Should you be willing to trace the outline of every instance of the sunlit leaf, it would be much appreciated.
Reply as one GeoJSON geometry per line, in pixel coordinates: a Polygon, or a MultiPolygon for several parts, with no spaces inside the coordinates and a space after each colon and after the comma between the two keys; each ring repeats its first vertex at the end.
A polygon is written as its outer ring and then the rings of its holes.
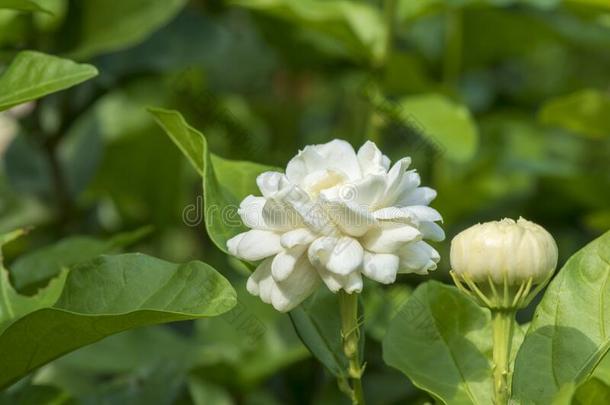
{"type": "Polygon", "coordinates": [[[156,30],[167,23],[171,19],[182,9],[186,2],[185,0],[108,0],[100,2],[95,0],[83,0],[78,2],[83,14],[79,22],[82,30],[79,36],[79,43],[74,51],[70,54],[73,58],[83,60],[99,54],[115,51],[137,44],[145,39],[156,30]]]}
{"type": "Polygon", "coordinates": [[[582,135],[594,138],[610,137],[610,93],[591,89],[584,90],[551,100],[544,104],[539,113],[539,119],[543,123],[560,127],[582,135]]]}
{"type": "Polygon", "coordinates": [[[476,152],[478,144],[478,132],[475,122],[468,109],[464,106],[454,102],[444,96],[436,94],[426,94],[424,95],[410,96],[402,99],[397,106],[400,110],[403,122],[418,133],[435,150],[437,154],[445,156],[449,159],[458,162],[464,162],[470,160],[476,152]]]}
{"type": "Polygon", "coordinates": [[[149,109],[158,123],[189,160],[195,169],[203,177],[204,203],[204,216],[207,232],[218,248],[227,253],[226,241],[241,231],[246,230],[237,214],[239,203],[249,194],[258,194],[256,183],[256,178],[261,172],[278,169],[246,161],[234,161],[221,158],[213,155],[209,152],[206,140],[202,133],[191,127],[177,111],[158,109],[149,109]]]}
{"type": "Polygon", "coordinates": [[[41,6],[36,2],[29,0],[0,0],[0,9],[6,9],[22,11],[35,12],[42,12],[46,13],[51,14],[51,12],[41,6]]]}
{"type": "MultiPolygon", "coordinates": [[[[115,256],[102,256],[72,268],[69,273],[63,272],[33,298],[18,295],[8,281],[8,271],[0,268],[0,359],[3,365],[0,369],[0,387],[6,387],[33,370],[64,354],[118,332],[144,325],[219,315],[231,309],[235,303],[235,293],[228,281],[212,268],[204,263],[196,262],[180,265],[139,254],[128,254],[115,256]]],[[[3,242],[9,241],[21,233],[17,232],[4,237],[3,242]]]]}
{"type": "Polygon", "coordinates": [[[398,369],[407,375],[415,385],[427,391],[447,404],[493,404],[493,391],[491,361],[489,357],[492,339],[490,325],[491,320],[490,313],[462,294],[456,288],[431,281],[419,286],[411,297],[400,309],[390,324],[383,342],[383,357],[387,364],[398,369]]]}
{"type": "Polygon", "coordinates": [[[516,360],[513,382],[513,396],[518,401],[535,404],[548,404],[563,387],[571,384],[577,386],[586,380],[593,372],[610,348],[610,232],[607,232],[572,256],[551,283],[537,308],[532,322],[516,360]]]}
{"type": "Polygon", "coordinates": [[[308,33],[321,35],[317,43],[324,44],[330,48],[342,48],[348,57],[350,56],[356,59],[367,59],[374,63],[379,61],[385,56],[385,51],[387,31],[383,24],[382,18],[377,10],[366,4],[342,0],[231,0],[231,4],[251,9],[275,17],[283,19],[296,25],[308,33]]]}
{"type": "Polygon", "coordinates": [[[14,262],[10,269],[11,279],[15,288],[21,292],[30,292],[43,284],[60,273],[62,269],[68,269],[74,265],[94,258],[100,255],[114,252],[137,241],[149,233],[151,229],[146,227],[132,232],[118,234],[106,240],[85,236],[74,236],[63,239],[52,245],[22,255],[14,262]]]}
{"type": "Polygon", "coordinates": [[[73,86],[96,76],[98,72],[95,67],[85,64],[78,64],[69,60],[33,51],[21,51],[0,77],[0,112],[9,108],[73,86]]]}

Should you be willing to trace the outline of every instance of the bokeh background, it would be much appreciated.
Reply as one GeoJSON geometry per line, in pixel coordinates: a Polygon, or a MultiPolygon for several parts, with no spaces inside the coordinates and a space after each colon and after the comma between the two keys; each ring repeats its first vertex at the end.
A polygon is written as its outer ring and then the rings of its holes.
{"type": "MultiPolygon", "coordinates": [[[[448,245],[453,235],[476,222],[522,216],[543,225],[557,238],[561,261],[610,227],[610,3],[606,0],[234,0],[39,0],[54,15],[0,11],[0,71],[20,49],[33,49],[93,64],[101,71],[96,79],[0,116],[0,232],[24,226],[34,227],[27,237],[8,245],[5,254],[13,282],[22,293],[33,294],[60,265],[69,265],[94,252],[140,251],[171,261],[205,260],[231,279],[239,291],[239,309],[219,318],[137,330],[112,337],[53,362],[29,378],[37,384],[46,385],[52,398],[86,403],[305,404],[346,404],[329,374],[308,353],[293,330],[289,319],[244,293],[245,271],[225,258],[206,237],[203,226],[200,178],[179,151],[155,124],[145,107],[158,106],[177,109],[208,137],[212,151],[223,157],[283,166],[303,146],[342,137],[357,147],[370,138],[393,160],[410,155],[425,184],[439,191],[432,205],[443,214],[447,240],[436,245],[444,257],[433,277],[448,282],[448,245]],[[22,281],[24,270],[37,264],[36,283],[22,281]],[[41,250],[56,261],[35,262],[41,250]]],[[[371,404],[425,403],[432,400],[401,375],[383,364],[379,342],[394,310],[425,277],[403,277],[395,287],[366,286],[367,341],[365,391],[371,404]]],[[[526,309],[520,316],[524,323],[532,313],[526,309]]]]}

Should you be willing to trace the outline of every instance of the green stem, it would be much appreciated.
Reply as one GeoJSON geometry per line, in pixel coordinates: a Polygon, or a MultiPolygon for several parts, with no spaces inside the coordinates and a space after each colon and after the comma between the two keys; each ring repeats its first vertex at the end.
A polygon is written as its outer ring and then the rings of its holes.
{"type": "Polygon", "coordinates": [[[515,322],[515,310],[492,310],[493,346],[493,369],[494,383],[495,405],[507,405],[510,397],[510,388],[512,371],[510,368],[510,360],[511,346],[515,322]]]}
{"type": "Polygon", "coordinates": [[[351,294],[341,291],[339,295],[341,319],[341,334],[343,342],[343,351],[348,360],[348,372],[351,382],[351,398],[354,405],[364,405],[365,403],[361,378],[364,371],[364,365],[360,365],[359,352],[360,328],[358,314],[358,293],[351,294]]]}

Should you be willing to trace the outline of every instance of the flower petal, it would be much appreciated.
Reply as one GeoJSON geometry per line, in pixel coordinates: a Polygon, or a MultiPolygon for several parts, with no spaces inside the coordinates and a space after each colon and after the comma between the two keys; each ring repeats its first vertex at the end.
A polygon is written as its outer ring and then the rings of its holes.
{"type": "Polygon", "coordinates": [[[264,219],[262,214],[266,199],[263,197],[256,197],[252,195],[248,195],[241,203],[238,212],[243,222],[248,228],[257,229],[270,230],[264,219]]]}
{"type": "Polygon", "coordinates": [[[338,170],[346,174],[350,179],[354,180],[360,178],[362,175],[356,154],[352,146],[347,141],[336,139],[325,144],[317,145],[317,151],[327,165],[326,168],[338,170]]]}
{"type": "Polygon", "coordinates": [[[423,222],[427,222],[442,221],[442,217],[439,212],[429,206],[417,205],[415,206],[410,206],[402,208],[401,209],[415,217],[418,221],[423,222]]]}
{"type": "Polygon", "coordinates": [[[266,171],[257,176],[256,180],[258,187],[265,198],[269,198],[279,191],[281,187],[282,181],[286,177],[283,173],[271,171],[266,171]]]}
{"type": "Polygon", "coordinates": [[[438,242],[445,240],[445,234],[442,228],[437,224],[433,222],[424,222],[420,224],[419,229],[423,236],[423,238],[438,242]]]}
{"type": "Polygon", "coordinates": [[[421,239],[421,234],[418,229],[406,224],[389,224],[389,225],[376,228],[368,232],[362,239],[364,247],[371,252],[380,253],[393,253],[406,243],[421,239]]]}
{"type": "Polygon", "coordinates": [[[348,237],[341,237],[333,248],[329,256],[325,267],[332,272],[341,275],[347,275],[359,269],[362,263],[364,251],[359,242],[355,239],[348,237]]]}
{"type": "Polygon", "coordinates": [[[364,253],[363,268],[363,274],[371,279],[384,284],[391,284],[396,280],[396,276],[399,266],[399,256],[392,254],[379,254],[367,252],[364,253]]]}
{"type": "Polygon", "coordinates": [[[373,227],[377,225],[377,221],[369,211],[365,208],[353,203],[336,201],[324,201],[323,204],[330,217],[342,232],[350,236],[359,237],[363,235],[373,227]]]}
{"type": "Polygon", "coordinates": [[[250,261],[257,261],[276,254],[283,250],[280,241],[280,236],[274,232],[255,229],[238,235],[230,239],[227,243],[228,249],[230,253],[242,259],[250,261]]]}
{"type": "Polygon", "coordinates": [[[390,164],[389,158],[381,153],[381,152],[377,147],[374,142],[368,141],[363,144],[357,153],[358,160],[363,176],[370,174],[386,174],[390,164]]]}
{"type": "Polygon", "coordinates": [[[306,228],[298,228],[287,232],[282,235],[280,241],[283,247],[287,249],[293,248],[298,245],[308,245],[316,239],[316,235],[314,234],[306,228]]]}
{"type": "Polygon", "coordinates": [[[363,287],[363,281],[360,272],[353,272],[347,275],[339,275],[322,268],[318,269],[318,273],[329,290],[335,293],[342,289],[349,293],[361,292],[363,287]]]}
{"type": "Polygon", "coordinates": [[[246,287],[249,293],[256,296],[259,296],[264,303],[271,303],[271,296],[275,283],[271,275],[271,267],[272,259],[270,258],[263,261],[250,276],[247,281],[246,287]]]}
{"type": "Polygon", "coordinates": [[[302,302],[317,289],[320,283],[320,278],[315,268],[309,262],[305,254],[296,263],[289,277],[277,283],[276,287],[272,293],[272,303],[275,309],[282,312],[286,312],[291,310],[297,306],[302,302]]]}
{"type": "Polygon", "coordinates": [[[440,256],[437,251],[428,244],[422,241],[417,241],[419,242],[410,243],[402,247],[398,253],[400,258],[399,271],[401,273],[408,273],[425,274],[429,271],[435,270],[440,259],[440,256]]]}
{"type": "Polygon", "coordinates": [[[279,253],[273,258],[272,267],[272,275],[275,281],[278,282],[282,281],[288,278],[295,269],[297,263],[307,249],[307,245],[298,245],[290,249],[285,250],[279,253]]]}
{"type": "Polygon", "coordinates": [[[433,189],[428,187],[417,187],[409,192],[402,195],[397,199],[396,204],[398,206],[425,205],[429,205],[431,201],[435,199],[438,193],[433,189]]]}

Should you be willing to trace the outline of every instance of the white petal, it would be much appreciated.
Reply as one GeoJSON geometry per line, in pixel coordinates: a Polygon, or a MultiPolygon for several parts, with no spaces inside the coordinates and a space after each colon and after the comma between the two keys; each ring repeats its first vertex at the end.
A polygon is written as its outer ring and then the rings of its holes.
{"type": "Polygon", "coordinates": [[[364,250],[358,241],[349,237],[341,237],[337,242],[330,254],[326,263],[326,268],[332,272],[341,275],[347,275],[359,269],[362,263],[364,250]]]}
{"type": "Polygon", "coordinates": [[[357,179],[361,177],[361,170],[353,147],[346,141],[336,139],[325,144],[317,145],[317,150],[327,164],[326,168],[336,169],[346,174],[352,180],[357,179]]]}
{"type": "Polygon", "coordinates": [[[406,224],[390,224],[392,225],[378,227],[368,232],[363,239],[363,245],[368,250],[377,253],[393,253],[406,243],[421,239],[421,234],[418,229],[406,224]]]}
{"type": "Polygon", "coordinates": [[[323,207],[321,203],[313,200],[304,190],[299,187],[293,187],[282,191],[282,197],[283,201],[291,206],[298,215],[301,221],[301,226],[294,224],[293,228],[302,227],[304,225],[316,234],[330,235],[337,232],[336,227],[323,207]]]}
{"type": "Polygon", "coordinates": [[[419,225],[419,229],[422,234],[424,239],[428,239],[437,242],[445,240],[445,234],[442,228],[437,224],[433,222],[423,222],[419,225]]]}
{"type": "Polygon", "coordinates": [[[383,221],[389,221],[405,223],[416,225],[417,222],[412,213],[406,211],[401,208],[395,207],[388,207],[377,210],[373,214],[374,218],[383,221]]]}
{"type": "Polygon", "coordinates": [[[297,245],[297,246],[283,251],[279,253],[273,258],[272,267],[272,275],[275,281],[278,282],[287,279],[291,275],[295,268],[297,262],[303,255],[307,248],[307,245],[297,245]]]}
{"type": "Polygon", "coordinates": [[[368,141],[357,151],[357,156],[363,176],[370,174],[375,174],[386,173],[389,167],[389,159],[384,155],[381,152],[373,142],[368,141]]]}
{"type": "Polygon", "coordinates": [[[275,309],[282,312],[286,312],[291,310],[297,306],[302,302],[318,288],[320,282],[320,278],[315,268],[309,262],[306,256],[302,256],[288,278],[278,283],[272,294],[272,303],[275,309]]]}
{"type": "Polygon", "coordinates": [[[322,280],[326,286],[331,292],[336,293],[343,288],[344,281],[345,277],[330,272],[323,268],[317,268],[318,273],[322,280]]]}
{"type": "Polygon", "coordinates": [[[277,198],[270,198],[265,201],[261,214],[264,222],[268,228],[281,231],[287,231],[302,224],[301,218],[291,205],[277,198]]]}
{"type": "Polygon", "coordinates": [[[270,231],[256,230],[252,230],[241,234],[232,239],[227,242],[230,252],[239,258],[250,261],[257,261],[276,254],[283,250],[283,249],[280,243],[280,236],[276,233],[270,231]]]}
{"type": "Polygon", "coordinates": [[[290,182],[301,186],[304,179],[309,173],[316,171],[326,169],[323,157],[318,153],[315,146],[307,146],[294,157],[289,162],[286,168],[286,176],[290,182]]]}
{"type": "Polygon", "coordinates": [[[248,228],[257,229],[270,229],[265,222],[262,214],[266,199],[263,197],[256,197],[249,194],[241,203],[238,212],[243,222],[248,228]]]}
{"type": "Polygon", "coordinates": [[[353,293],[360,293],[363,288],[363,281],[360,272],[354,272],[346,276],[345,275],[346,281],[344,287],[345,291],[350,294],[353,293]]]}
{"type": "Polygon", "coordinates": [[[256,296],[259,296],[264,303],[271,303],[271,296],[275,283],[272,278],[271,273],[271,267],[272,259],[270,258],[263,261],[251,275],[248,279],[246,287],[249,293],[256,296]]]}
{"type": "Polygon", "coordinates": [[[423,222],[425,221],[427,222],[442,221],[442,217],[439,212],[432,208],[428,206],[423,206],[411,206],[402,208],[402,210],[411,214],[419,221],[423,222]]]}
{"type": "Polygon", "coordinates": [[[411,159],[409,157],[405,157],[396,162],[392,167],[388,173],[387,180],[387,190],[390,191],[397,189],[403,181],[403,177],[407,169],[411,163],[411,159]]]}
{"type": "Polygon", "coordinates": [[[396,180],[395,185],[389,192],[391,195],[391,201],[392,205],[401,205],[396,202],[399,201],[404,200],[406,196],[412,193],[421,184],[421,180],[419,175],[416,170],[409,170],[411,171],[406,171],[396,180]]]}
{"type": "Polygon", "coordinates": [[[334,169],[326,169],[312,172],[306,175],[302,182],[303,188],[311,194],[311,195],[316,196],[324,190],[335,187],[340,184],[348,181],[348,177],[344,172],[334,169]]]}
{"type": "Polygon", "coordinates": [[[400,206],[423,205],[427,205],[437,197],[437,193],[434,189],[427,187],[419,187],[403,195],[396,201],[396,205],[400,206]]]}
{"type": "Polygon", "coordinates": [[[410,243],[402,247],[398,253],[400,258],[399,273],[410,273],[425,274],[429,271],[436,269],[436,265],[440,259],[440,256],[437,251],[428,244],[422,241],[417,241],[419,242],[410,243]]]}
{"type": "Polygon", "coordinates": [[[308,245],[316,239],[316,235],[314,234],[306,228],[299,228],[287,232],[282,235],[280,241],[284,248],[289,249],[294,247],[298,245],[308,245]]]}
{"type": "Polygon", "coordinates": [[[227,241],[227,249],[231,255],[236,256],[238,256],[238,252],[237,254],[239,244],[241,241],[245,236],[247,232],[243,232],[233,237],[227,241]]]}
{"type": "Polygon", "coordinates": [[[378,254],[367,252],[364,253],[363,272],[369,278],[384,284],[389,284],[395,281],[397,272],[399,267],[399,256],[392,254],[378,254]]]}
{"type": "Polygon", "coordinates": [[[326,211],[330,217],[343,233],[352,236],[359,237],[365,234],[368,230],[377,225],[377,222],[373,216],[366,208],[350,202],[330,201],[323,201],[324,206],[326,211]]]}
{"type": "Polygon", "coordinates": [[[286,177],[283,173],[271,171],[267,171],[269,172],[264,172],[259,175],[256,180],[258,187],[265,198],[269,198],[279,191],[282,181],[286,177]]]}
{"type": "Polygon", "coordinates": [[[340,200],[346,202],[352,202],[367,208],[369,210],[379,202],[384,195],[386,184],[385,176],[379,175],[369,175],[361,179],[340,185],[323,191],[320,195],[327,200],[340,200]]]}
{"type": "Polygon", "coordinates": [[[363,287],[363,281],[360,272],[353,272],[347,275],[339,275],[322,268],[323,269],[318,269],[318,273],[329,290],[335,293],[342,289],[349,293],[357,292],[361,292],[363,287]]]}
{"type": "Polygon", "coordinates": [[[326,264],[328,261],[331,253],[338,241],[336,237],[320,237],[311,243],[308,249],[308,256],[310,263],[318,269],[326,269],[326,264]]]}

